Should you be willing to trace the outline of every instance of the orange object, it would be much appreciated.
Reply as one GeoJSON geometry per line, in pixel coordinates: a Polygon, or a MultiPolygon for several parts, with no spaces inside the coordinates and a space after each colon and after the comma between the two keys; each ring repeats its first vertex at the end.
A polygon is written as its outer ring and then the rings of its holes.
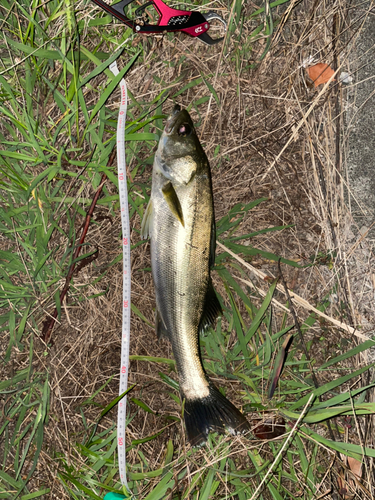
{"type": "Polygon", "coordinates": [[[334,71],[328,64],[324,63],[319,63],[315,65],[308,67],[306,70],[310,79],[314,82],[314,86],[316,87],[327,82],[331,78],[334,73],[334,71]]]}

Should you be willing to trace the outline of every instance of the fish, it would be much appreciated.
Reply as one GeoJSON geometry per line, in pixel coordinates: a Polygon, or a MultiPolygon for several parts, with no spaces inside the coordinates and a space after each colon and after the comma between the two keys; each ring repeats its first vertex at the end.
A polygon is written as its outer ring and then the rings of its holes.
{"type": "Polygon", "coordinates": [[[210,430],[222,433],[226,430],[233,434],[242,433],[248,429],[248,420],[220,391],[209,378],[203,366],[198,335],[210,327],[223,312],[211,280],[210,271],[215,261],[216,234],[211,175],[208,159],[199,141],[189,113],[176,104],[167,121],[156,151],[153,166],[151,196],[142,221],[141,234],[143,240],[150,236],[151,267],[156,299],[156,332],[159,339],[164,337],[170,340],[177,368],[181,399],[184,403],[184,418],[187,437],[192,446],[201,446],[207,439],[210,430]]]}

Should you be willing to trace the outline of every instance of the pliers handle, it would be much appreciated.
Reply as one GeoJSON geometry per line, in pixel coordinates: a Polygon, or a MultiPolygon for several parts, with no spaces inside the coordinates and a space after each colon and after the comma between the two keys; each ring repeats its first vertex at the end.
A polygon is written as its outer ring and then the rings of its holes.
{"type": "Polygon", "coordinates": [[[216,19],[223,23],[226,29],[226,23],[219,15],[213,12],[202,14],[197,11],[186,11],[170,8],[161,0],[152,0],[143,5],[136,10],[136,14],[143,15],[147,6],[153,5],[160,16],[156,24],[148,24],[141,19],[132,20],[127,17],[124,12],[125,7],[135,0],[123,0],[113,5],[109,5],[103,0],[93,0],[93,2],[107,12],[115,17],[138,33],[160,33],[181,31],[193,37],[197,37],[203,42],[209,45],[213,45],[223,40],[223,38],[213,39],[207,33],[210,27],[209,20],[216,19]]]}

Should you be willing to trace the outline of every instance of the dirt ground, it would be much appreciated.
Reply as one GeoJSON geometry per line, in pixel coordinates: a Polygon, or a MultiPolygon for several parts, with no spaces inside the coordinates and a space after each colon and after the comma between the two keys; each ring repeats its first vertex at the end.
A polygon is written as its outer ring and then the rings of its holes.
{"type": "MultiPolygon", "coordinates": [[[[336,136],[342,132],[346,90],[338,81],[315,88],[305,73],[305,61],[309,58],[335,66],[338,53],[345,68],[345,38],[350,32],[350,22],[345,35],[339,35],[334,46],[332,39],[332,21],[339,11],[322,3],[305,0],[293,9],[280,7],[274,15],[276,25],[272,47],[261,63],[258,59],[266,44],[265,38],[251,47],[245,43],[254,28],[254,21],[245,21],[241,37],[235,36],[225,44],[208,47],[181,34],[170,40],[139,37],[136,41],[144,46],[145,60],[127,74],[127,83],[136,100],[151,100],[166,87],[178,89],[202,75],[207,75],[218,96],[220,106],[203,81],[175,98],[167,98],[162,110],[167,115],[175,102],[184,107],[204,96],[210,99],[190,112],[211,165],[216,220],[221,219],[237,203],[246,203],[264,197],[268,199],[246,215],[236,233],[244,234],[275,226],[292,225],[287,229],[255,236],[251,241],[252,246],[304,264],[315,262],[314,266],[300,269],[282,265],[282,271],[290,289],[315,307],[329,294],[331,303],[325,314],[352,327],[361,325],[360,334],[364,335],[372,328],[374,317],[372,302],[374,278],[371,252],[352,221],[344,195],[345,191],[343,153],[337,158],[336,136]]],[[[49,454],[52,450],[65,451],[74,442],[81,442],[86,426],[96,421],[102,408],[117,396],[119,379],[122,281],[121,263],[107,267],[121,252],[121,227],[119,213],[98,206],[85,241],[99,250],[98,258],[74,276],[74,283],[63,306],[61,324],[53,330],[53,346],[48,348],[39,340],[35,350],[37,371],[49,370],[51,392],[50,419],[39,474],[54,477],[54,463],[49,454]],[[84,285],[86,298],[105,293],[95,298],[78,303],[76,290],[84,285]]],[[[159,371],[175,379],[177,374],[166,365],[134,360],[130,364],[129,383],[136,384],[131,397],[142,399],[155,413],[131,421],[127,431],[129,439],[141,439],[169,426],[160,438],[144,444],[142,450],[151,467],[159,468],[167,438],[172,437],[182,447],[186,446],[183,429],[176,422],[165,419],[165,415],[179,416],[180,408],[168,395],[169,387],[160,383],[159,371]]],[[[130,355],[172,358],[172,349],[167,341],[157,341],[153,326],[154,322],[155,299],[150,269],[149,243],[145,242],[132,249],[132,303],[148,321],[132,314],[130,355]]],[[[306,340],[313,340],[311,353],[318,364],[339,353],[342,346],[361,341],[357,336],[323,319],[310,329],[306,340]]],[[[247,262],[271,278],[278,276],[277,264],[258,255],[247,262]]],[[[140,193],[142,185],[150,188],[152,165],[147,163],[134,180],[132,189],[140,193]]],[[[131,220],[131,241],[134,246],[140,241],[140,216],[136,213],[131,220]]],[[[235,404],[242,405],[235,382],[220,380],[235,404]]],[[[99,430],[112,426],[116,416],[114,410],[99,423],[99,430]]],[[[263,292],[268,290],[267,282],[249,273],[250,277],[263,292]]],[[[301,323],[309,316],[309,310],[295,304],[301,323]]],[[[119,100],[119,93],[115,91],[109,104],[115,108],[119,100]]],[[[59,485],[55,484],[53,494],[65,499],[59,485]]],[[[116,189],[107,179],[106,186],[109,193],[116,194],[116,189]]],[[[130,401],[130,416],[140,409],[130,401]]],[[[286,299],[280,291],[274,297],[284,304],[286,299]]],[[[279,321],[283,314],[275,306],[275,321],[279,321]]],[[[213,279],[220,293],[221,281],[214,274],[213,279]]],[[[84,219],[77,215],[76,224],[77,231],[84,219]]],[[[137,159],[131,159],[131,169],[136,165],[137,159]]],[[[127,460],[132,463],[131,451],[127,460]]]]}

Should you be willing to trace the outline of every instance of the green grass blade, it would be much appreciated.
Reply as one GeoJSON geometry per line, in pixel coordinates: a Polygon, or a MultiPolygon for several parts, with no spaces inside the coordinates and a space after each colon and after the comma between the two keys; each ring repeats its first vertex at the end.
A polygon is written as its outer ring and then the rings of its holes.
{"type": "Polygon", "coordinates": [[[310,438],[315,442],[321,443],[322,445],[326,446],[330,449],[335,450],[347,456],[354,458],[359,461],[362,461],[363,456],[375,458],[375,451],[373,448],[365,447],[362,448],[360,445],[350,443],[346,443],[337,441],[332,441],[324,437],[313,431],[305,426],[302,426],[298,433],[301,438],[305,437],[310,438]]]}
{"type": "Polygon", "coordinates": [[[175,482],[176,481],[172,480],[173,476],[173,472],[168,472],[164,477],[152,491],[152,492],[147,495],[144,499],[145,500],[165,500],[165,495],[168,489],[173,489],[175,482]]]}
{"type": "Polygon", "coordinates": [[[123,69],[119,73],[117,76],[113,77],[113,79],[103,93],[92,111],[90,115],[89,122],[87,123],[85,131],[83,135],[84,137],[88,127],[101,108],[102,108],[107,100],[114,90],[119,84],[122,79],[134,63],[139,56],[141,52],[137,52],[123,69]]]}
{"type": "MultiPolygon", "coordinates": [[[[311,424],[318,423],[340,415],[370,415],[375,413],[375,403],[360,403],[362,404],[353,403],[353,405],[344,405],[336,407],[322,408],[315,410],[313,409],[309,411],[308,415],[305,416],[303,422],[311,424]]],[[[299,414],[283,409],[282,412],[287,418],[295,419],[299,419],[299,414]]]]}
{"type": "MultiPolygon", "coordinates": [[[[277,280],[271,286],[265,297],[263,302],[256,315],[247,333],[246,332],[245,340],[247,344],[258,329],[267,310],[270,304],[277,285],[277,280]]],[[[238,345],[234,350],[234,355],[238,355],[240,351],[240,347],[238,345]]]]}
{"type": "Polygon", "coordinates": [[[368,349],[372,348],[375,344],[375,340],[369,340],[360,344],[354,348],[336,357],[331,359],[322,365],[318,369],[319,371],[324,370],[329,367],[335,365],[339,365],[342,361],[354,356],[368,349]]]}
{"type": "MultiPolygon", "coordinates": [[[[330,382],[325,384],[318,388],[313,391],[316,397],[318,397],[328,392],[329,392],[343,384],[344,384],[351,379],[358,376],[367,371],[375,364],[370,364],[372,365],[365,366],[357,370],[330,382]]],[[[292,411],[305,405],[309,399],[310,394],[308,394],[295,403],[289,407],[289,411],[292,411]]]]}

